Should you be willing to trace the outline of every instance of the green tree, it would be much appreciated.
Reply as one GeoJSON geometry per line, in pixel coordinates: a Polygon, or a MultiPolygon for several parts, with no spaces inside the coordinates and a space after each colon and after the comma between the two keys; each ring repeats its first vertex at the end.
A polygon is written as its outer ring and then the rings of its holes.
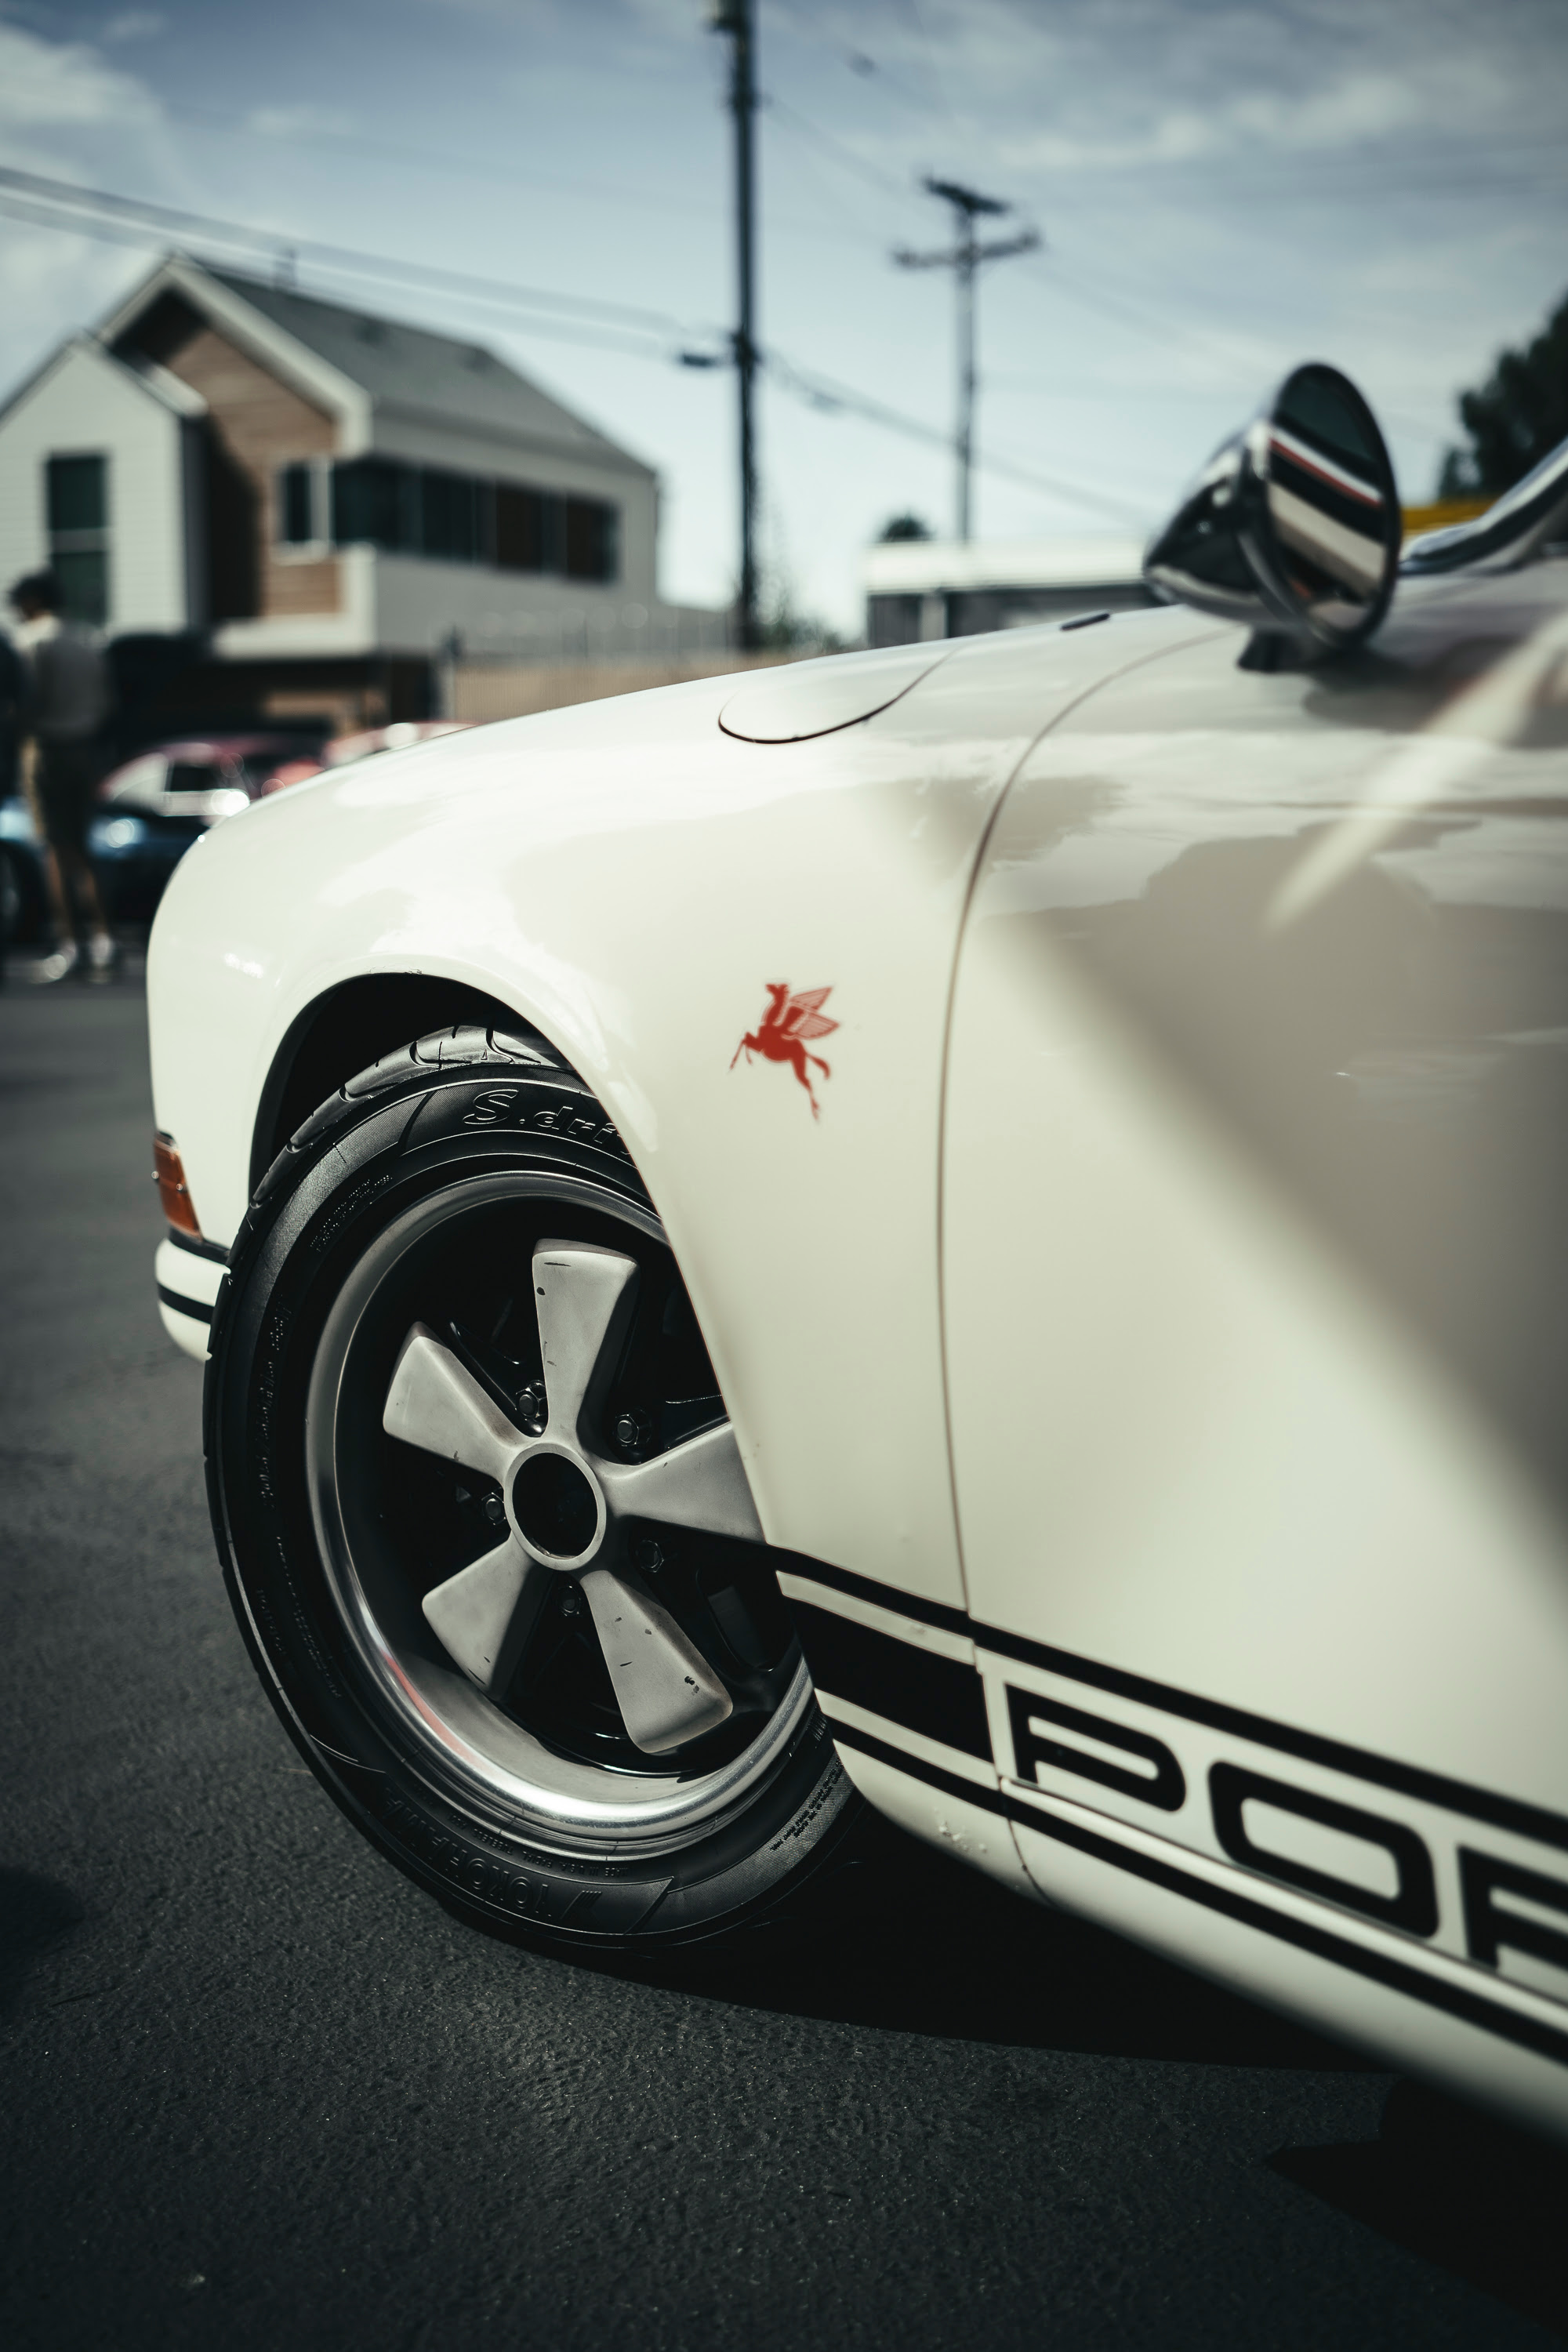
{"type": "Polygon", "coordinates": [[[1521,351],[1503,350],[1485,384],[1459,395],[1458,409],[1470,447],[1449,449],[1444,458],[1437,490],[1438,499],[1501,495],[1568,436],[1568,298],[1563,298],[1539,336],[1521,351]]]}
{"type": "Polygon", "coordinates": [[[933,535],[930,527],[918,514],[909,511],[892,517],[879,535],[880,542],[930,541],[933,535]]]}

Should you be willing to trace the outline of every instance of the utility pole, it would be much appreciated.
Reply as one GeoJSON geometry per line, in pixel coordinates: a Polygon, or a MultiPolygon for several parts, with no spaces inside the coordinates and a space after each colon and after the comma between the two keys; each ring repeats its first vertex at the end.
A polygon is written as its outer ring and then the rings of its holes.
{"type": "Polygon", "coordinates": [[[761,643],[756,540],[757,481],[754,429],[754,380],[759,358],[754,333],[755,257],[754,253],[754,120],[756,105],[754,69],[754,0],[713,0],[712,27],[732,40],[731,105],[734,119],[734,194],[739,319],[732,341],[739,389],[739,427],[741,551],[737,616],[742,649],[755,650],[761,643]]]}
{"type": "Polygon", "coordinates": [[[955,183],[927,177],[922,184],[928,193],[948,203],[956,214],[957,243],[952,249],[922,254],[899,248],[892,257],[899,266],[910,268],[951,268],[955,279],[958,391],[955,446],[957,463],[956,502],[957,539],[966,544],[972,537],[972,478],[976,394],[975,330],[976,279],[980,265],[1039,249],[1042,241],[1037,230],[1027,226],[1013,237],[984,243],[976,236],[975,223],[978,216],[1007,215],[1014,207],[955,183]]]}

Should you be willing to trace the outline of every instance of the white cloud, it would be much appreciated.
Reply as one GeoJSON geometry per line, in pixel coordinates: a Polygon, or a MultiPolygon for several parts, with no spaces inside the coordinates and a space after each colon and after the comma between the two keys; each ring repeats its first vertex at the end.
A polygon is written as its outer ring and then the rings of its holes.
{"type": "MultiPolygon", "coordinates": [[[[0,155],[7,164],[47,177],[189,201],[176,181],[163,106],[145,82],[106,60],[95,48],[81,41],[52,42],[17,25],[0,21],[0,155]]],[[[153,248],[102,241],[73,229],[8,218],[0,240],[0,388],[26,376],[61,339],[100,317],[152,263],[153,248]]]]}
{"type": "Polygon", "coordinates": [[[130,73],[121,73],[80,40],[46,41],[14,24],[0,24],[0,125],[31,132],[100,122],[151,122],[161,111],[150,89],[130,73]]]}
{"type": "Polygon", "coordinates": [[[121,12],[107,21],[101,28],[100,37],[108,44],[122,44],[158,38],[169,28],[169,19],[157,11],[133,8],[121,12]]]}
{"type": "Polygon", "coordinates": [[[141,80],[109,65],[88,45],[79,42],[53,44],[21,27],[0,23],[0,126],[35,133],[46,130],[108,123],[151,122],[160,116],[157,101],[141,80]]]}
{"type": "Polygon", "coordinates": [[[255,110],[247,118],[247,127],[266,137],[284,139],[317,136],[327,137],[350,132],[354,127],[354,117],[345,110],[306,104],[279,107],[266,107],[255,110]]]}

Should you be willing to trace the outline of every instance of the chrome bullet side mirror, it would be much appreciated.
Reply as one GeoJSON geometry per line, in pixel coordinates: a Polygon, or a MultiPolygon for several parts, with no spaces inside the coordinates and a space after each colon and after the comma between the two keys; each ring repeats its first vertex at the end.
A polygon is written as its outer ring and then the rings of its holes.
{"type": "Polygon", "coordinates": [[[1399,564],[1403,524],[1392,467],[1376,419],[1352,383],[1336,369],[1316,362],[1297,368],[1251,425],[1222,446],[1146,553],[1144,575],[1155,588],[1205,611],[1248,625],[1262,635],[1297,636],[1334,650],[1354,646],[1374,631],[1387,608],[1399,564]]]}

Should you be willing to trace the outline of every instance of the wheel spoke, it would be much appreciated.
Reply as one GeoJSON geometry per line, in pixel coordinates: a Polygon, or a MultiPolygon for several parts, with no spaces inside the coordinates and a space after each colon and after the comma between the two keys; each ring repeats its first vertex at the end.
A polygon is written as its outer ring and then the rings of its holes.
{"type": "Polygon", "coordinates": [[[510,1680],[552,1580],[551,1571],[534,1562],[514,1539],[509,1539],[431,1591],[422,1601],[425,1617],[453,1660],[487,1693],[499,1694],[510,1680]]]}
{"type": "Polygon", "coordinates": [[[613,1515],[632,1516],[756,1542],[763,1538],[731,1425],[726,1423],[700,1433],[641,1465],[595,1464],[613,1515]]]}
{"type": "Polygon", "coordinates": [[[416,1321],[410,1328],[395,1368],[383,1415],[383,1425],[389,1435],[505,1484],[523,1442],[521,1433],[453,1353],[426,1325],[416,1321]]]}
{"type": "Polygon", "coordinates": [[[535,1249],[532,1259],[534,1295],[552,1433],[569,1440],[583,1437],[611,1379],[635,1298],[637,1269],[635,1260],[591,1244],[543,1242],[535,1249]]]}
{"type": "Polygon", "coordinates": [[[595,1569],[581,1579],[628,1737],[644,1753],[663,1754],[716,1727],[731,1715],[733,1706],[724,1685],[666,1610],[605,1569],[595,1569]]]}

